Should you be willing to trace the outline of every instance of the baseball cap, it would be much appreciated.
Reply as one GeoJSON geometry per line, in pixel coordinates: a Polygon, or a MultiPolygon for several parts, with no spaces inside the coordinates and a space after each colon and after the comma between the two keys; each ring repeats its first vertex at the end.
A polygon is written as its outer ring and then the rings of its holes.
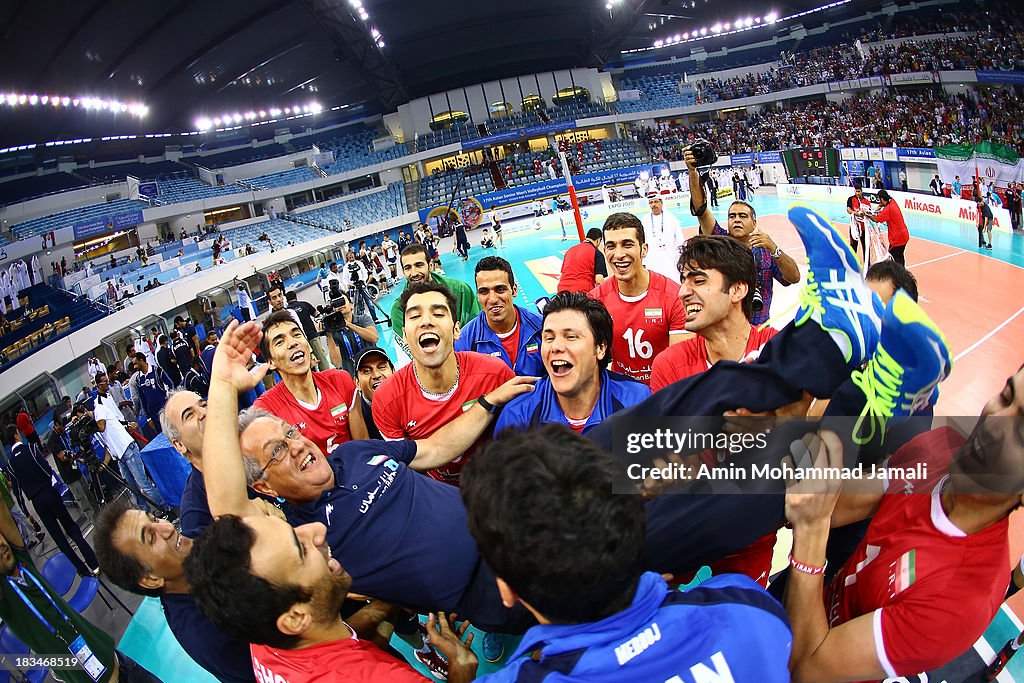
{"type": "Polygon", "coordinates": [[[357,370],[367,357],[374,354],[378,354],[384,357],[392,367],[394,366],[393,362],[385,351],[381,348],[377,346],[366,346],[356,356],[354,360],[354,366],[357,370]]]}

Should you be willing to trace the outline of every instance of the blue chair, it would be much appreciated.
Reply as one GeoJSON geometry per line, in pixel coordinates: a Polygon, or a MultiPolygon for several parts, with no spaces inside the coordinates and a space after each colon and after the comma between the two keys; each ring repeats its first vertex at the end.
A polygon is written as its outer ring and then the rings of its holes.
{"type": "MultiPolygon", "coordinates": [[[[26,655],[30,654],[30,649],[8,629],[5,625],[0,631],[0,651],[8,655],[26,655]]],[[[23,673],[25,679],[33,683],[42,683],[50,672],[46,669],[33,669],[23,673]]],[[[0,683],[4,683],[10,680],[10,674],[6,671],[1,671],[0,683]]]]}
{"type": "Polygon", "coordinates": [[[58,552],[48,559],[42,569],[42,575],[56,591],[66,599],[70,607],[80,613],[90,606],[99,591],[99,581],[93,577],[81,577],[78,588],[73,595],[69,595],[72,589],[77,572],[66,556],[62,553],[58,552]]]}

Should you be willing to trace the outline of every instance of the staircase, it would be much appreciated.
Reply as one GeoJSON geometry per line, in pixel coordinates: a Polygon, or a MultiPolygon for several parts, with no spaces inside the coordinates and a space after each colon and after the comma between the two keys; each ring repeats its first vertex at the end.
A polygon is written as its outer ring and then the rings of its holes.
{"type": "Polygon", "coordinates": [[[416,212],[420,209],[419,196],[420,180],[409,182],[404,183],[404,189],[406,197],[407,208],[409,212],[416,212]]]}

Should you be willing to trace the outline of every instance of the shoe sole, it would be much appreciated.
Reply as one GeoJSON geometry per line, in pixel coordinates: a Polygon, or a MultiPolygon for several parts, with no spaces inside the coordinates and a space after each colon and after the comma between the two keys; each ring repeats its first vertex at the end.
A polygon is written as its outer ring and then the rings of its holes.
{"type": "Polygon", "coordinates": [[[952,363],[951,350],[945,336],[936,324],[910,296],[901,292],[893,299],[892,314],[901,325],[921,325],[932,334],[928,336],[929,340],[937,339],[936,349],[944,360],[943,379],[950,373],[952,363]]]}

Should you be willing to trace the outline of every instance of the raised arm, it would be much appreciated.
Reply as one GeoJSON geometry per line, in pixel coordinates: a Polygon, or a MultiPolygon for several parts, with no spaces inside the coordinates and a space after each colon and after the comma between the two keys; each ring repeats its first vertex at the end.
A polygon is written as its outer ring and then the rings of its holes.
{"type": "Polygon", "coordinates": [[[253,388],[265,375],[268,367],[265,363],[251,372],[246,368],[252,353],[262,335],[259,323],[252,321],[241,325],[233,319],[222,335],[213,359],[203,444],[203,469],[210,512],[215,518],[227,514],[242,516],[262,515],[263,511],[249,500],[246,488],[246,478],[238,435],[238,394],[253,388]]]}
{"type": "Polygon", "coordinates": [[[712,232],[716,221],[712,213],[707,210],[707,199],[701,182],[700,175],[692,150],[688,149],[684,153],[684,158],[688,171],[688,176],[691,195],[691,212],[698,217],[701,234],[709,236],[712,232]]]}

